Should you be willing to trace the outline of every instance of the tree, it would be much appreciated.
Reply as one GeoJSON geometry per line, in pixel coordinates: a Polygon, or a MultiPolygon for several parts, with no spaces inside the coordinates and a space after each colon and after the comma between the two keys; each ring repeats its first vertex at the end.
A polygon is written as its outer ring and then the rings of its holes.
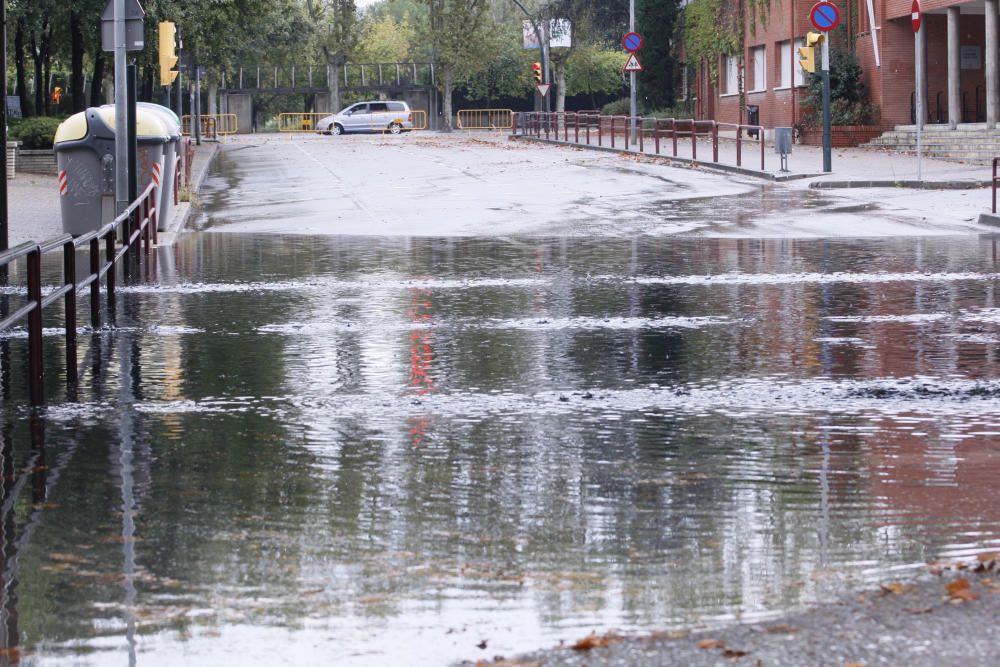
{"type": "Polygon", "coordinates": [[[339,110],[341,105],[338,72],[354,51],[359,34],[357,28],[358,21],[357,10],[354,0],[305,0],[308,13],[314,24],[314,28],[318,33],[319,44],[330,73],[328,84],[330,92],[331,109],[339,110]]]}
{"type": "Polygon", "coordinates": [[[644,68],[638,77],[641,96],[647,108],[662,108],[673,107],[675,100],[675,67],[676,59],[673,49],[676,28],[680,4],[679,0],[637,0],[636,12],[637,31],[644,36],[644,45],[642,51],[642,61],[644,68]]]}
{"type": "Polygon", "coordinates": [[[446,132],[452,131],[452,95],[456,84],[464,81],[483,69],[497,49],[498,36],[488,20],[488,5],[486,0],[423,0],[429,7],[429,21],[422,32],[422,36],[432,47],[434,60],[439,72],[439,85],[443,99],[443,125],[440,129],[446,132]]]}
{"type": "Polygon", "coordinates": [[[379,17],[365,17],[361,24],[362,38],[354,53],[355,60],[362,62],[379,63],[405,62],[412,52],[416,35],[416,27],[409,21],[409,16],[405,14],[399,19],[390,14],[386,13],[379,17]]]}

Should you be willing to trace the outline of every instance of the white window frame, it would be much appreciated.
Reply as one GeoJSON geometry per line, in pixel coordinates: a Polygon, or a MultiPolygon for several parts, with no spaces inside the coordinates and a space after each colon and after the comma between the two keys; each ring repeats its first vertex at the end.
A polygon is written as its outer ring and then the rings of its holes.
{"type": "Polygon", "coordinates": [[[798,63],[798,48],[805,46],[805,38],[797,38],[794,43],[794,48],[790,40],[785,40],[778,43],[778,49],[780,56],[780,70],[779,85],[774,88],[776,90],[785,90],[790,88],[789,81],[789,64],[792,60],[796,63],[795,74],[795,87],[804,87],[806,84],[805,76],[806,72],[798,63]]]}
{"type": "Polygon", "coordinates": [[[740,64],[741,58],[737,55],[723,55],[723,72],[724,76],[723,81],[724,82],[723,91],[720,96],[722,97],[738,95],[739,91],[740,64]]]}
{"type": "Polygon", "coordinates": [[[747,91],[749,93],[763,92],[767,90],[767,69],[766,46],[762,44],[750,48],[750,59],[753,64],[753,88],[747,91]]]}

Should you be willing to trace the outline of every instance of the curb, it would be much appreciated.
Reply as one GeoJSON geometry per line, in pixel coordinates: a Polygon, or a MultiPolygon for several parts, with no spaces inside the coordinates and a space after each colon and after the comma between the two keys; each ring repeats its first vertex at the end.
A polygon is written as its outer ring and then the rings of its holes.
{"type": "Polygon", "coordinates": [[[996,227],[1000,227],[1000,214],[988,213],[981,213],[977,222],[981,225],[991,226],[996,227]]]}
{"type": "MultiPolygon", "coordinates": [[[[158,233],[158,242],[155,247],[169,247],[175,245],[179,237],[184,231],[193,213],[193,208],[190,202],[182,202],[177,206],[175,216],[168,228],[158,233]]],[[[204,163],[203,168],[193,174],[191,193],[199,192],[214,162],[221,151],[221,144],[216,142],[209,145],[211,152],[204,163]]]]}
{"type": "Polygon", "coordinates": [[[690,168],[695,168],[753,177],[776,182],[784,182],[817,177],[822,174],[777,174],[735,166],[698,160],[682,157],[660,155],[603,146],[598,146],[551,140],[521,135],[510,135],[510,140],[531,142],[622,154],[641,156],[663,161],[667,163],[690,168]]]}
{"type": "Polygon", "coordinates": [[[991,181],[932,181],[900,180],[896,181],[884,180],[852,180],[848,181],[817,181],[810,184],[810,188],[817,189],[881,188],[898,188],[928,190],[965,190],[985,188],[991,186],[991,181]]]}

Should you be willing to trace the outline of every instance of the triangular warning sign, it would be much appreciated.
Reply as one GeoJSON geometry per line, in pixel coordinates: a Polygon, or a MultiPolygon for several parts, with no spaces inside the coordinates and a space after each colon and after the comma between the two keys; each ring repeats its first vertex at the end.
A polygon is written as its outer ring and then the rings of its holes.
{"type": "Polygon", "coordinates": [[[552,84],[537,84],[537,89],[541,96],[544,97],[546,96],[552,84]]]}
{"type": "Polygon", "coordinates": [[[623,69],[624,72],[634,72],[643,71],[643,67],[638,60],[635,54],[631,53],[623,69]]]}

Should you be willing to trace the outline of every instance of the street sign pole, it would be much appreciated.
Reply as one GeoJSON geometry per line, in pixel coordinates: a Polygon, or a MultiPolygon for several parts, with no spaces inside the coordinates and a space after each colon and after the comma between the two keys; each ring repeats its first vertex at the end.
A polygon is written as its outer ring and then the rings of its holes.
{"type": "Polygon", "coordinates": [[[918,1],[914,0],[911,14],[915,37],[915,117],[917,149],[917,180],[922,181],[922,131],[925,117],[926,57],[925,34],[922,28],[922,16],[918,1]]]}
{"type": "Polygon", "coordinates": [[[128,197],[128,144],[126,127],[127,109],[126,35],[125,10],[125,0],[114,0],[113,12],[114,26],[114,89],[116,128],[115,137],[115,183],[116,215],[125,210],[129,204],[128,197]]]}
{"type": "Polygon", "coordinates": [[[823,89],[822,96],[823,136],[823,170],[826,174],[832,171],[832,149],[831,126],[831,100],[829,62],[829,34],[823,40],[821,46],[821,73],[823,89]]]}
{"type": "MultiPolygon", "coordinates": [[[[630,112],[631,142],[633,145],[637,144],[637,117],[637,76],[635,70],[630,73],[630,112]]],[[[629,5],[630,18],[629,19],[629,31],[634,33],[635,27],[635,0],[630,0],[629,5]]]]}

